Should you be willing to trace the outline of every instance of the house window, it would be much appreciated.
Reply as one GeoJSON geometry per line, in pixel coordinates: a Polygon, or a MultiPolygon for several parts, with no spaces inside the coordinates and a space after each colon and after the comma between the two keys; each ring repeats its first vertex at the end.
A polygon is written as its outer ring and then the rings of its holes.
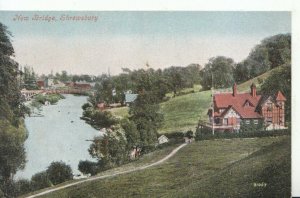
{"type": "Polygon", "coordinates": [[[272,103],[267,103],[267,111],[272,111],[272,103]]]}
{"type": "Polygon", "coordinates": [[[267,117],[266,122],[268,123],[272,123],[272,117],[267,117]]]}
{"type": "Polygon", "coordinates": [[[256,120],[253,120],[253,122],[256,126],[258,124],[258,120],[254,119],[256,120]]]}
{"type": "Polygon", "coordinates": [[[237,118],[237,125],[240,125],[241,119],[239,118],[237,118]]]}
{"type": "Polygon", "coordinates": [[[245,120],[245,124],[250,124],[250,120],[245,120]]]}

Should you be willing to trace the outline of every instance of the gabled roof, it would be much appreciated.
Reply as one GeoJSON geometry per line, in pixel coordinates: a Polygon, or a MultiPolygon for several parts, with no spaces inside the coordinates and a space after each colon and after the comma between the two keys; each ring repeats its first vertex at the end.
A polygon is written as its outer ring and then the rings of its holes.
{"type": "Polygon", "coordinates": [[[219,94],[215,94],[214,97],[214,103],[215,107],[220,108],[226,108],[226,109],[230,106],[243,118],[261,118],[261,115],[257,112],[255,111],[261,97],[260,95],[256,95],[254,98],[251,94],[252,93],[237,93],[234,97],[232,93],[221,93],[219,94]],[[244,105],[247,100],[254,106],[244,106],[244,105]]]}
{"type": "Polygon", "coordinates": [[[234,111],[238,114],[240,115],[238,116],[241,116],[242,117],[239,112],[231,105],[220,115],[223,117],[232,109],[234,111]]]}
{"type": "Polygon", "coordinates": [[[281,92],[282,91],[278,91],[276,95],[276,101],[286,101],[286,99],[281,92]]]}

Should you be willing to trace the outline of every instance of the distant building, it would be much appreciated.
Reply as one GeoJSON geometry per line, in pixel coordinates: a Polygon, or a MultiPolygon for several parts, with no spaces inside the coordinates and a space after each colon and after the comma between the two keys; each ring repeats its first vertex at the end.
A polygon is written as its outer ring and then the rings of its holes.
{"type": "Polygon", "coordinates": [[[285,128],[285,103],[286,99],[283,94],[279,90],[274,96],[268,95],[267,96],[257,95],[256,87],[253,83],[250,88],[250,92],[246,93],[238,93],[236,84],[234,84],[232,93],[218,93],[213,95],[213,107],[208,110],[209,122],[206,124],[199,124],[202,126],[213,128],[217,131],[238,131],[243,123],[245,126],[253,124],[258,126],[260,122],[261,123],[268,128],[276,128],[280,129],[285,128]]]}
{"type": "Polygon", "coordinates": [[[89,90],[92,88],[90,84],[88,83],[77,83],[77,82],[73,84],[73,87],[78,89],[89,90]]]}
{"type": "Polygon", "coordinates": [[[44,81],[44,82],[45,87],[49,88],[47,87],[52,87],[54,84],[54,79],[52,78],[46,78],[44,81]]]}
{"type": "Polygon", "coordinates": [[[136,99],[138,95],[139,94],[132,94],[131,92],[127,92],[126,94],[125,92],[125,104],[128,105],[136,100],[136,99]]]}
{"type": "Polygon", "coordinates": [[[158,143],[160,144],[167,143],[169,140],[165,135],[161,135],[158,139],[158,143]]]}
{"type": "Polygon", "coordinates": [[[43,80],[37,80],[36,82],[38,87],[40,88],[38,89],[44,89],[45,87],[45,81],[43,80]]]}

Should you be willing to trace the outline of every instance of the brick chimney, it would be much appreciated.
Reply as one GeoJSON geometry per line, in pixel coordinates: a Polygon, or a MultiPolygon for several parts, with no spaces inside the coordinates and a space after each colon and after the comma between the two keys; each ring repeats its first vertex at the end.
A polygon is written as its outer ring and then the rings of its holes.
{"type": "Polygon", "coordinates": [[[251,93],[252,97],[256,97],[256,86],[253,82],[251,86],[251,93]]]}
{"type": "Polygon", "coordinates": [[[236,83],[234,83],[233,88],[233,96],[236,96],[237,94],[237,87],[236,83]]]}

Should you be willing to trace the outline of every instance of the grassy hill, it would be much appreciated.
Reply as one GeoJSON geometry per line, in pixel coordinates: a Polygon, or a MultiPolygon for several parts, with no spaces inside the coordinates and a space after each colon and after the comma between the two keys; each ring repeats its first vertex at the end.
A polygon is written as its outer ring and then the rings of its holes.
{"type": "Polygon", "coordinates": [[[282,136],[280,137],[211,140],[196,142],[185,147],[181,150],[173,157],[163,164],[141,171],[106,179],[89,182],[52,193],[42,197],[107,197],[290,197],[290,191],[291,159],[290,136],[282,136]]]}
{"type": "MultiPolygon", "coordinates": [[[[192,93],[180,96],[177,96],[167,101],[160,104],[161,111],[164,115],[164,121],[159,131],[161,133],[169,133],[179,131],[195,130],[199,119],[207,119],[207,110],[211,104],[211,90],[198,92],[202,86],[196,85],[194,87],[182,90],[182,93],[187,93],[190,91],[194,90],[195,93],[192,93]]],[[[250,87],[253,82],[257,85],[257,89],[259,90],[262,82],[269,76],[272,71],[278,69],[278,67],[263,74],[257,77],[238,85],[238,91],[243,92],[250,91],[250,87]]],[[[115,115],[121,117],[128,116],[128,107],[122,107],[109,110],[115,115]]],[[[221,91],[230,91],[233,89],[229,88],[228,89],[224,89],[221,91]]],[[[172,96],[172,93],[169,93],[168,96],[172,96]]]]}

